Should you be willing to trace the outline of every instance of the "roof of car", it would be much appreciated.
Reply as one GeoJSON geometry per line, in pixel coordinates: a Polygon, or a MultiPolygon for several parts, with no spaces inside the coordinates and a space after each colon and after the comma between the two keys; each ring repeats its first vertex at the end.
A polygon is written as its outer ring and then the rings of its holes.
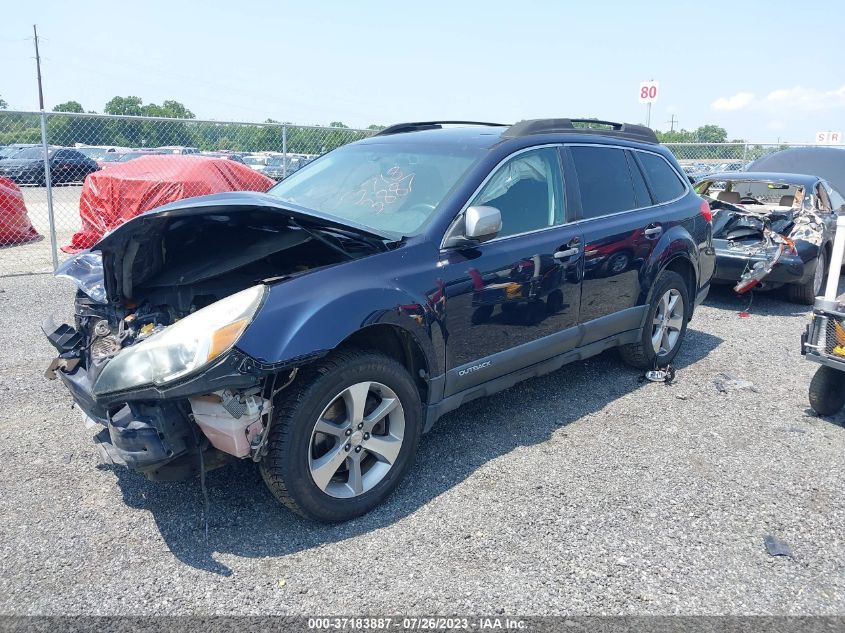
{"type": "Polygon", "coordinates": [[[517,126],[484,124],[482,125],[463,125],[455,127],[427,128],[397,132],[385,135],[378,134],[361,140],[355,144],[400,144],[415,143],[437,145],[448,145],[458,143],[481,149],[490,148],[499,143],[514,140],[520,141],[528,138],[535,139],[539,142],[563,142],[570,141],[604,143],[615,143],[631,145],[648,145],[654,148],[661,145],[609,130],[573,128],[569,129],[550,129],[516,135],[512,133],[517,126]]]}
{"type": "Polygon", "coordinates": [[[363,144],[386,144],[390,143],[403,144],[410,142],[428,144],[450,144],[459,142],[481,148],[488,148],[502,140],[502,133],[508,128],[504,126],[473,126],[447,127],[439,129],[423,129],[387,135],[377,135],[358,141],[363,144]]]}
{"type": "Polygon", "coordinates": [[[742,182],[749,181],[772,182],[801,185],[813,185],[820,179],[815,176],[802,174],[769,172],[753,172],[729,171],[707,174],[700,178],[701,181],[725,181],[742,182]]]}

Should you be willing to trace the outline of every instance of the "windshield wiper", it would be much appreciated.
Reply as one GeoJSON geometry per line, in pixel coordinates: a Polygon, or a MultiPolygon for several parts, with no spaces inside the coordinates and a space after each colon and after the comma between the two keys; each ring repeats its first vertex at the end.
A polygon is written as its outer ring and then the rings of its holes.
{"type": "Polygon", "coordinates": [[[367,245],[380,251],[384,251],[388,250],[384,242],[353,232],[347,232],[341,229],[319,227],[306,227],[290,217],[289,224],[304,231],[318,241],[351,260],[357,257],[342,247],[343,246],[333,239],[328,239],[327,235],[333,237],[331,234],[335,233],[353,241],[367,245]]]}

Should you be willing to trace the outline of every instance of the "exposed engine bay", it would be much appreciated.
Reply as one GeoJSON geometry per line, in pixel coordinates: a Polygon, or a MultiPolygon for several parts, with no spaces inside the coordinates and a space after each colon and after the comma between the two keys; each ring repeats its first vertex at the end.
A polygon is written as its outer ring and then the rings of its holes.
{"type": "Polygon", "coordinates": [[[73,326],[44,324],[45,334],[60,353],[48,369],[48,377],[59,375],[77,397],[87,419],[107,427],[98,437],[110,461],[133,467],[153,479],[183,478],[225,463],[225,456],[259,458],[268,432],[273,395],[296,375],[295,367],[277,373],[259,368],[232,347],[260,305],[266,285],[387,249],[384,240],[341,227],[301,221],[293,214],[258,207],[246,209],[186,209],[140,217],[108,234],[95,248],[65,263],[56,273],[77,284],[73,326]],[[168,366],[168,357],[155,349],[176,329],[208,312],[246,295],[251,312],[214,331],[207,350],[190,347],[182,355],[195,353],[202,363],[166,377],[147,375],[137,383],[127,382],[126,373],[143,374],[148,355],[124,362],[131,349],[149,348],[159,365],[168,366]],[[193,384],[177,389],[179,397],[162,401],[162,391],[181,381],[193,384]],[[211,377],[195,376],[199,367],[211,377]]]}

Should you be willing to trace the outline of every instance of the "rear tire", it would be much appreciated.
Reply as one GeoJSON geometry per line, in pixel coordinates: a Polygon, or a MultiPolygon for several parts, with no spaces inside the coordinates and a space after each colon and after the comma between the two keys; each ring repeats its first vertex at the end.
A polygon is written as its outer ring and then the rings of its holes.
{"type": "Polygon", "coordinates": [[[289,388],[282,392],[282,399],[276,405],[271,426],[267,454],[260,463],[261,474],[272,494],[288,508],[310,519],[323,522],[345,521],[364,514],[382,502],[399,484],[412,464],[422,430],[422,409],[419,393],[408,371],[396,361],[380,354],[358,350],[348,350],[335,353],[303,372],[289,388]],[[379,410],[388,412],[379,418],[379,410]]]}
{"type": "Polygon", "coordinates": [[[824,416],[834,415],[845,406],[845,373],[823,365],[817,370],[810,384],[809,391],[809,397],[810,405],[817,414],[824,416]]]}
{"type": "Polygon", "coordinates": [[[793,302],[805,305],[813,305],[816,297],[820,294],[826,277],[827,258],[826,252],[823,248],[819,254],[817,262],[816,273],[813,278],[803,284],[791,284],[787,286],[787,290],[788,298],[793,302]]]}
{"type": "Polygon", "coordinates": [[[635,368],[648,370],[667,365],[672,361],[681,347],[686,330],[689,316],[689,293],[683,278],[673,271],[663,271],[655,282],[652,292],[652,298],[646,317],[646,321],[638,342],[631,344],[620,346],[619,350],[622,360],[627,364],[635,368]]]}

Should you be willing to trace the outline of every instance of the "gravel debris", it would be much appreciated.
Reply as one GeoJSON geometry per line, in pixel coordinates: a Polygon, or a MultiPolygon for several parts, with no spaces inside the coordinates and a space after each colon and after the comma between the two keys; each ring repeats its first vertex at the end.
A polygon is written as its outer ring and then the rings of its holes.
{"type": "Polygon", "coordinates": [[[672,387],[640,380],[642,373],[625,367],[612,351],[467,405],[441,419],[421,443],[415,466],[397,492],[369,515],[340,525],[318,525],[299,518],[275,503],[250,461],[208,475],[211,508],[208,546],[204,537],[199,481],[154,483],[121,468],[103,464],[65,388],[42,375],[53,355],[38,326],[50,312],[69,313],[73,294],[67,282],[43,274],[0,279],[0,614],[495,614],[845,614],[845,414],[822,419],[810,411],[806,392],[816,366],[800,357],[799,339],[810,311],[785,301],[781,293],[757,293],[749,319],[736,316],[749,301],[717,288],[691,321],[672,387]],[[732,389],[720,394],[712,384],[721,373],[752,382],[758,390],[732,389]],[[794,557],[770,556],[760,542],[774,533],[791,545],[794,557]]]}

